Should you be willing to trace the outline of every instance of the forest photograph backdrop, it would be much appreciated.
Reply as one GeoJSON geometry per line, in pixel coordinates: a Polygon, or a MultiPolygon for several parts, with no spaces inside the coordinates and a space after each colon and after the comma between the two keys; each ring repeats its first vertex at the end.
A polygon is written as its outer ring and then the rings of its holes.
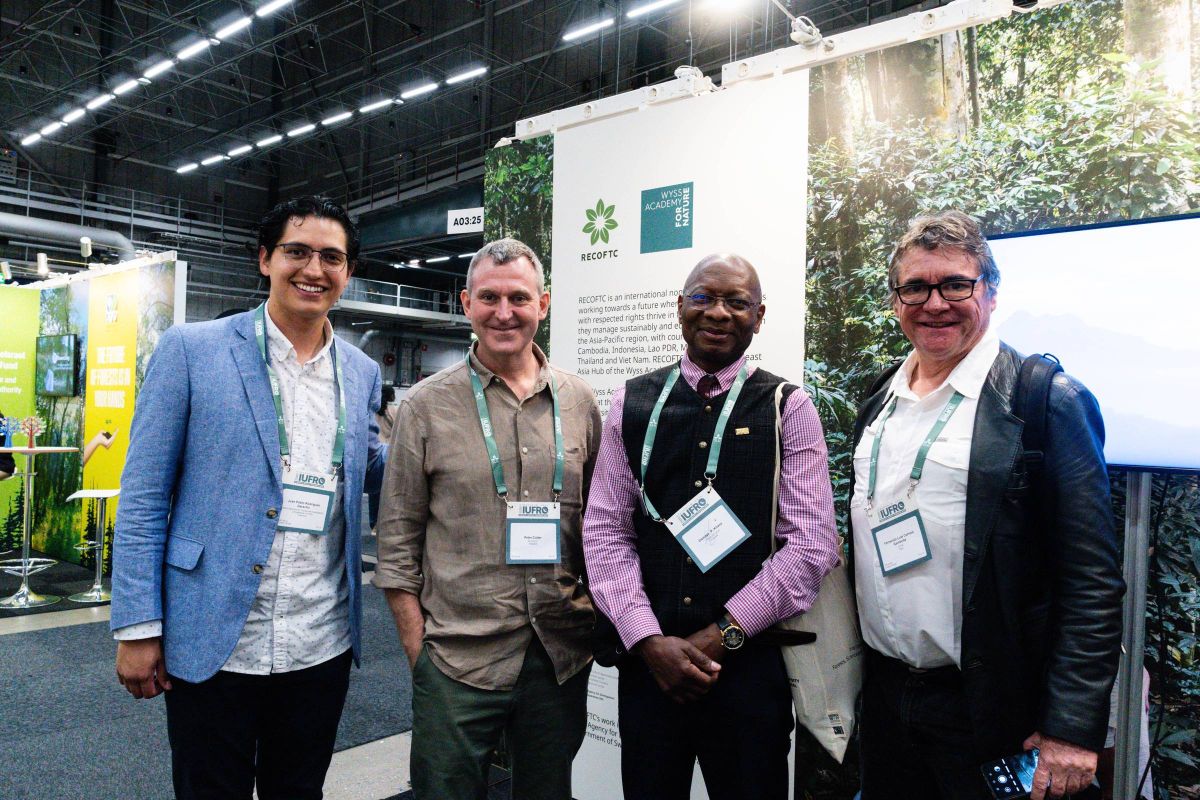
{"type": "MultiPolygon", "coordinates": [[[[855,408],[876,374],[909,350],[888,303],[887,259],[911,218],[934,209],[961,208],[977,218],[988,235],[1192,213],[1200,209],[1200,154],[1195,98],[1200,76],[1200,40],[1190,0],[1072,0],[1065,5],[826,65],[812,75],[807,248],[806,383],[826,426],[839,518],[844,531],[851,456],[849,442],[855,408]]],[[[1200,798],[1200,705],[1196,618],[1200,606],[1200,480],[1194,474],[1154,474],[1146,652],[1152,703],[1150,728],[1157,799],[1200,798]]],[[[853,764],[840,768],[805,747],[816,771],[798,796],[844,798],[853,795],[853,764]]],[[[1124,531],[1124,474],[1111,474],[1118,531],[1124,531]]],[[[1154,280],[1154,264],[1130,264],[1129,280],[1154,280]]],[[[1047,291],[1071,291],[1048,276],[1047,291]]]]}

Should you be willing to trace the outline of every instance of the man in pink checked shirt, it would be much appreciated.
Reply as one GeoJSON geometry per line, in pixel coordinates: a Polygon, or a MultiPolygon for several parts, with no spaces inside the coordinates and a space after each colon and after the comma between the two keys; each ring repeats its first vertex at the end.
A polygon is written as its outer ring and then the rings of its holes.
{"type": "Polygon", "coordinates": [[[787,755],[793,716],[789,686],[773,624],[808,610],[826,573],[836,564],[839,555],[823,432],[811,401],[801,388],[785,384],[782,402],[782,456],[778,522],[771,532],[773,483],[776,460],[775,397],[783,379],[749,365],[744,355],[766,314],[758,274],[746,260],[735,255],[712,255],[701,260],[688,277],[677,310],[687,351],[681,362],[632,379],[615,392],[604,429],[584,523],[584,549],[594,604],[611,620],[628,656],[621,661],[618,697],[625,799],[686,800],[697,758],[711,799],[785,800],[787,793],[787,755]]]}

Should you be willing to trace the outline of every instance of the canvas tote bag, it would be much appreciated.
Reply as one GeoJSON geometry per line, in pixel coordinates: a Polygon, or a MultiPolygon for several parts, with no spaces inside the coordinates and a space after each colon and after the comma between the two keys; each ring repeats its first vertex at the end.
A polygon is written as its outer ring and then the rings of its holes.
{"type": "MultiPolygon", "coordinates": [[[[790,685],[797,719],[838,762],[842,762],[854,727],[856,701],[862,685],[863,659],[863,644],[859,631],[855,600],[849,581],[847,565],[844,557],[823,580],[814,603],[808,612],[778,623],[777,628],[816,633],[816,641],[810,644],[781,647],[790,685]]],[[[775,403],[776,434],[777,440],[772,513],[772,554],[777,546],[774,534],[778,505],[782,433],[781,406],[784,383],[776,390],[775,403]]]]}

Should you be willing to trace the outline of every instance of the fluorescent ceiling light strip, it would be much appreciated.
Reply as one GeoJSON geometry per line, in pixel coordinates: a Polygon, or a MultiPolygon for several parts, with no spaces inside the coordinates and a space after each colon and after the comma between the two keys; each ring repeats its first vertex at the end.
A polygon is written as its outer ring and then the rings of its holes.
{"type": "Polygon", "coordinates": [[[253,21],[253,17],[246,16],[226,26],[215,33],[213,37],[219,40],[223,40],[235,33],[250,25],[253,21]]]}
{"type": "Polygon", "coordinates": [[[286,132],[289,137],[296,137],[315,130],[316,124],[307,124],[286,132]]]}
{"type": "Polygon", "coordinates": [[[33,133],[21,139],[21,146],[28,146],[33,144],[42,139],[42,135],[39,133],[33,133]]]}
{"type": "Polygon", "coordinates": [[[85,105],[87,110],[94,110],[101,107],[115,99],[115,95],[111,94],[103,94],[94,98],[85,105]]]}
{"type": "Polygon", "coordinates": [[[279,142],[283,139],[282,135],[277,134],[263,139],[257,142],[256,145],[261,148],[269,146],[279,142]]]}
{"type": "Polygon", "coordinates": [[[215,163],[225,160],[225,155],[214,155],[203,159],[200,161],[200,165],[204,166],[208,166],[215,163]]]}
{"type": "Polygon", "coordinates": [[[464,253],[459,255],[458,258],[471,258],[476,254],[473,252],[469,253],[464,253]]]}
{"type": "Polygon", "coordinates": [[[172,59],[166,59],[161,61],[149,68],[143,73],[143,78],[151,79],[169,70],[176,62],[172,59]]]}
{"type": "Polygon", "coordinates": [[[411,267],[419,267],[420,263],[420,259],[411,259],[407,264],[411,267]]]}
{"type": "Polygon", "coordinates": [[[60,121],[54,121],[41,128],[39,132],[42,136],[47,136],[66,126],[66,124],[60,121]]]}
{"type": "Polygon", "coordinates": [[[181,61],[186,60],[202,52],[210,47],[212,43],[207,39],[202,39],[177,52],[177,58],[181,61]]]}
{"type": "Polygon", "coordinates": [[[436,257],[428,258],[426,262],[428,264],[445,262],[450,260],[451,256],[442,256],[436,257]]]}
{"type": "Polygon", "coordinates": [[[680,1],[678,0],[654,0],[654,2],[650,2],[634,8],[627,12],[626,17],[630,19],[636,18],[653,12],[672,5],[680,1]]]}
{"type": "Polygon", "coordinates": [[[71,123],[85,115],[85,109],[75,109],[65,115],[61,120],[66,124],[71,123]]]}
{"type": "Polygon", "coordinates": [[[395,101],[389,98],[389,99],[382,100],[370,103],[360,108],[359,112],[365,114],[391,106],[395,101]]]}
{"type": "Polygon", "coordinates": [[[192,171],[198,168],[199,164],[193,162],[177,168],[177,173],[182,174],[192,171]]]}
{"type": "Polygon", "coordinates": [[[445,79],[446,85],[453,85],[485,74],[489,69],[484,66],[480,66],[455,75],[445,79]]]}
{"type": "Polygon", "coordinates": [[[567,32],[562,37],[564,41],[573,41],[587,35],[604,29],[612,26],[614,22],[614,18],[607,18],[583,26],[567,32]]]}
{"type": "Polygon", "coordinates": [[[353,111],[345,111],[333,115],[321,121],[321,124],[325,126],[333,125],[351,118],[353,115],[353,111]]]}
{"type": "Polygon", "coordinates": [[[139,83],[138,79],[130,79],[120,84],[112,90],[112,94],[118,96],[129,92],[138,87],[139,83]]]}
{"type": "Polygon", "coordinates": [[[259,17],[264,17],[290,4],[293,0],[272,0],[256,10],[255,14],[259,17]]]}
{"type": "Polygon", "coordinates": [[[405,100],[426,94],[437,89],[439,84],[435,82],[431,82],[413,88],[401,93],[401,99],[405,100]]]}
{"type": "Polygon", "coordinates": [[[244,154],[253,150],[253,145],[245,144],[232,149],[226,154],[230,157],[235,157],[244,154]]]}

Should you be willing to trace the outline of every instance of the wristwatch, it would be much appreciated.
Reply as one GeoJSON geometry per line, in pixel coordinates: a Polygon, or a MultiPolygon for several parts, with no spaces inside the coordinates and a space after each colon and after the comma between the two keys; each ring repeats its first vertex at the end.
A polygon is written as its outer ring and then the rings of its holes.
{"type": "Polygon", "coordinates": [[[728,615],[723,615],[716,623],[721,633],[721,644],[724,649],[732,651],[740,649],[745,644],[746,636],[742,628],[732,621],[728,615]]]}

